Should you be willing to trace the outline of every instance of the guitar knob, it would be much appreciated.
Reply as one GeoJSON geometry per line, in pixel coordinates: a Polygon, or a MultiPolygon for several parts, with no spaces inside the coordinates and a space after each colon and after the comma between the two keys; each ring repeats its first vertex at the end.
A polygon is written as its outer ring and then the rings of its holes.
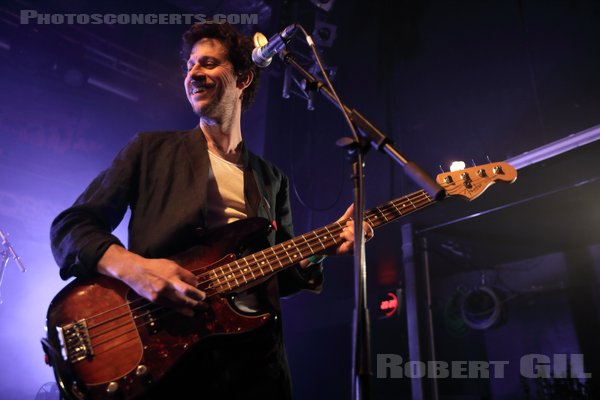
{"type": "Polygon", "coordinates": [[[138,365],[136,369],[136,376],[141,377],[147,374],[148,372],[148,368],[144,365],[138,365]]]}
{"type": "Polygon", "coordinates": [[[494,175],[495,174],[497,175],[504,174],[504,172],[501,166],[499,165],[493,168],[494,175]]]}
{"type": "Polygon", "coordinates": [[[114,382],[111,382],[107,385],[106,392],[111,395],[114,395],[119,389],[119,385],[118,383],[113,381],[114,382]]]}
{"type": "Polygon", "coordinates": [[[77,399],[84,399],[85,397],[82,391],[80,390],[79,389],[76,383],[73,383],[71,387],[71,391],[77,399]]]}
{"type": "Polygon", "coordinates": [[[484,169],[480,169],[477,171],[477,175],[480,177],[486,177],[487,175],[485,170],[484,169]]]}
{"type": "Polygon", "coordinates": [[[444,182],[447,184],[449,184],[453,183],[453,180],[451,176],[449,175],[444,178],[444,182]]]}

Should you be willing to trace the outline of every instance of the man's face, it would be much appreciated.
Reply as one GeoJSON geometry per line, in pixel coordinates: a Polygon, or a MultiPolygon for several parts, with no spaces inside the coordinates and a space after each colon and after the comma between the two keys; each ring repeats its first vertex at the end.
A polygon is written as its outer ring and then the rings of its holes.
{"type": "Polygon", "coordinates": [[[219,120],[233,109],[241,95],[243,87],[237,83],[237,79],[233,66],[228,58],[227,50],[219,40],[210,38],[205,38],[200,40],[193,46],[187,64],[187,73],[184,83],[187,97],[195,113],[199,116],[219,120]]]}

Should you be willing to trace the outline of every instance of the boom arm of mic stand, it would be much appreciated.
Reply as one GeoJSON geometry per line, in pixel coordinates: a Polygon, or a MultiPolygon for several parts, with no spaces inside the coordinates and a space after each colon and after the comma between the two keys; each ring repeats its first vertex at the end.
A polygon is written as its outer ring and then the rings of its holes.
{"type": "MultiPolygon", "coordinates": [[[[406,159],[393,145],[391,140],[374,126],[363,116],[356,110],[348,108],[344,103],[341,103],[342,111],[346,112],[352,122],[357,128],[363,142],[367,142],[372,147],[387,154],[395,161],[402,166],[408,176],[429,194],[433,199],[440,200],[444,198],[444,192],[443,188],[415,163],[406,159]]],[[[282,61],[291,66],[301,74],[307,80],[307,88],[310,88],[321,93],[338,108],[340,107],[328,87],[303,68],[295,59],[291,52],[284,50],[281,54],[282,61]]]]}

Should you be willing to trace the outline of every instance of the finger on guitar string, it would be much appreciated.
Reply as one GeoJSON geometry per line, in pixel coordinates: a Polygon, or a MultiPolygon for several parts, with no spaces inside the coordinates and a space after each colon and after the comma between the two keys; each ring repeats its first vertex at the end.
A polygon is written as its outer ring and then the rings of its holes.
{"type": "Polygon", "coordinates": [[[365,222],[364,223],[364,228],[365,241],[367,241],[367,242],[373,238],[374,236],[374,230],[372,226],[369,223],[365,222]]]}
{"type": "Polygon", "coordinates": [[[207,308],[206,303],[194,299],[176,290],[172,290],[174,291],[167,292],[164,297],[158,300],[157,303],[164,305],[183,315],[191,317],[195,315],[195,310],[203,310],[207,308]]]}
{"type": "MultiPolygon", "coordinates": [[[[206,293],[198,288],[200,284],[194,275],[190,273],[192,276],[191,278],[183,276],[178,279],[173,280],[171,283],[174,289],[186,297],[200,301],[204,300],[206,297],[206,293]]],[[[184,270],[186,272],[190,272],[185,270],[184,270]]]]}

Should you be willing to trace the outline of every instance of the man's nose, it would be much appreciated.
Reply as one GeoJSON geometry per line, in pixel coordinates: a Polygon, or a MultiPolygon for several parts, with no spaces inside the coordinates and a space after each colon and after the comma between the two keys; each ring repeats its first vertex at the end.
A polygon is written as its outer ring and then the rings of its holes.
{"type": "Polygon", "coordinates": [[[189,74],[192,78],[196,76],[205,75],[205,72],[203,66],[198,63],[197,63],[192,66],[192,67],[188,72],[188,76],[189,74]]]}

